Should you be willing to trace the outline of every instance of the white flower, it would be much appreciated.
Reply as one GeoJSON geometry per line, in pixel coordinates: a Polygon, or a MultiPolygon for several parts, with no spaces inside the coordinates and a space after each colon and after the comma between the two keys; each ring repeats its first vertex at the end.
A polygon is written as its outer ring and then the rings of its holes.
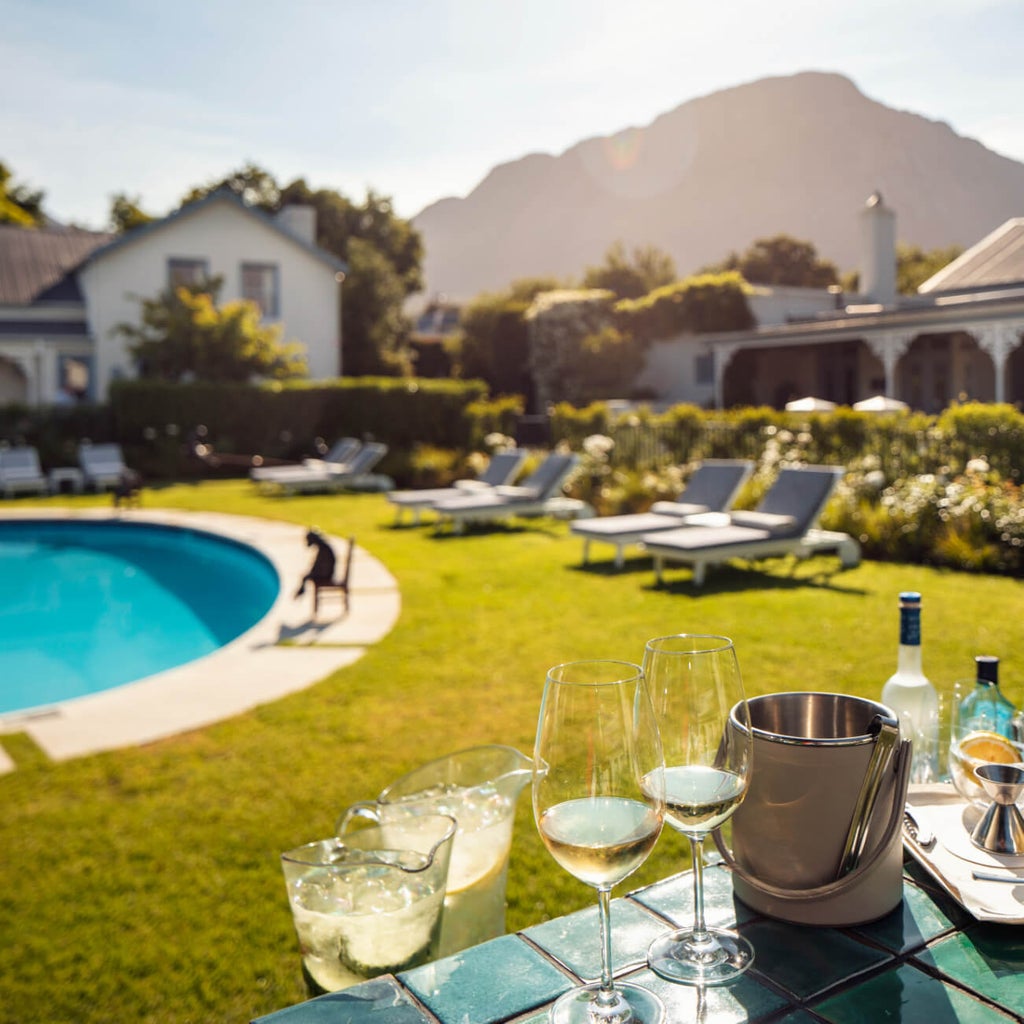
{"type": "Polygon", "coordinates": [[[965,466],[967,474],[988,474],[990,467],[985,459],[976,457],[969,460],[965,466]]]}

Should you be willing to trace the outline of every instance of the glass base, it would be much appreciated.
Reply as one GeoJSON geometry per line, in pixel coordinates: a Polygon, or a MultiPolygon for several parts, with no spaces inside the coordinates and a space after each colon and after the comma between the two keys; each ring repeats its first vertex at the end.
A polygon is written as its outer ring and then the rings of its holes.
{"type": "Polygon", "coordinates": [[[738,977],[748,969],[754,960],[754,951],[750,942],[733,932],[709,928],[699,941],[691,929],[685,929],[666,934],[651,944],[648,951],[648,964],[655,973],[669,981],[686,984],[709,986],[727,983],[738,977]]]}
{"type": "Polygon", "coordinates": [[[549,1017],[551,1024],[663,1024],[666,1018],[664,1005],[659,997],[643,988],[625,983],[617,983],[614,988],[615,999],[606,1007],[597,1002],[602,990],[598,983],[574,989],[559,998],[551,1007],[549,1017]]]}

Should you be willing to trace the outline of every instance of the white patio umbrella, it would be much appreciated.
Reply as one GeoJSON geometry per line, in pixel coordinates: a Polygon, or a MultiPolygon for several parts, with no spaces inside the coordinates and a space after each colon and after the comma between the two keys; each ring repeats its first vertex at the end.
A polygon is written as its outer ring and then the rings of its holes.
{"type": "Polygon", "coordinates": [[[857,411],[861,411],[882,413],[908,411],[909,407],[907,403],[884,395],[876,395],[870,398],[855,403],[852,408],[857,411]]]}
{"type": "Polygon", "coordinates": [[[836,403],[816,397],[809,396],[800,399],[787,402],[785,406],[785,411],[802,412],[824,412],[836,410],[836,403]]]}

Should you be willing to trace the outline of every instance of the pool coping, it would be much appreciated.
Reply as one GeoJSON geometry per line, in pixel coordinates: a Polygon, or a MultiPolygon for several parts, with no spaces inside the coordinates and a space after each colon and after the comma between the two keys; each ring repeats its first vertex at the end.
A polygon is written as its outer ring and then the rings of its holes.
{"type": "MultiPolygon", "coordinates": [[[[281,591],[267,615],[251,629],[218,650],[180,666],[113,689],[28,712],[0,713],[0,741],[4,733],[26,733],[54,761],[152,742],[218,722],[310,686],[354,662],[393,628],[402,609],[398,583],[379,561],[357,544],[350,573],[350,611],[343,615],[340,595],[323,594],[319,615],[314,619],[311,591],[298,600],[293,595],[311,560],[304,526],[246,516],[161,509],[0,509],[0,519],[124,520],[201,530],[253,546],[271,561],[281,580],[281,591]]],[[[0,745],[0,774],[17,766],[0,745]]],[[[331,542],[341,558],[348,540],[331,536],[331,542]]]]}

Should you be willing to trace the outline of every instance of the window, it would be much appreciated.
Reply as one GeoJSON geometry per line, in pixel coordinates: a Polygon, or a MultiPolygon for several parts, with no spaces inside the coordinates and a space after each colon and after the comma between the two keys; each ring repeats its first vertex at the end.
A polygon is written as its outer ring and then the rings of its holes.
{"type": "Polygon", "coordinates": [[[209,275],[207,261],[203,259],[185,258],[170,258],[168,262],[168,277],[169,285],[172,289],[182,286],[192,286],[206,281],[209,275]]]}
{"type": "Polygon", "coordinates": [[[57,366],[58,382],[57,402],[62,403],[71,403],[86,399],[91,391],[92,365],[92,356],[72,356],[67,354],[58,356],[57,366]]]}
{"type": "Polygon", "coordinates": [[[242,297],[257,304],[264,318],[279,317],[278,268],[274,264],[243,263],[241,268],[242,290],[242,297]]]}
{"type": "Polygon", "coordinates": [[[702,385],[714,384],[714,357],[713,353],[698,354],[695,358],[695,375],[696,383],[702,385]]]}

